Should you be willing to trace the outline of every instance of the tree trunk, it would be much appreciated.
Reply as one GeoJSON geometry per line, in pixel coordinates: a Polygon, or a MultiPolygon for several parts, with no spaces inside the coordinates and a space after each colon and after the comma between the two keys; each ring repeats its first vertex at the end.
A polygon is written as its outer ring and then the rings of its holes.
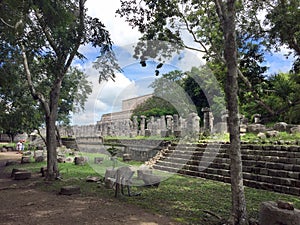
{"type": "Polygon", "coordinates": [[[46,179],[49,180],[54,180],[58,175],[57,152],[56,154],[56,151],[57,145],[55,127],[55,118],[53,118],[53,115],[50,115],[46,117],[46,132],[47,152],[47,174],[46,179]]]}
{"type": "Polygon", "coordinates": [[[237,52],[236,36],[235,31],[235,0],[228,0],[226,14],[223,25],[223,29],[225,41],[224,55],[225,57],[227,69],[226,90],[227,105],[228,109],[229,117],[228,123],[230,138],[230,166],[231,180],[232,202],[232,211],[230,221],[231,224],[238,225],[244,225],[248,224],[246,206],[246,202],[244,192],[242,168],[241,151],[240,131],[239,130],[240,125],[239,121],[238,98],[238,80],[237,82],[238,75],[237,52]]]}
{"type": "Polygon", "coordinates": [[[46,116],[46,131],[47,153],[47,174],[46,179],[48,180],[52,180],[56,179],[59,175],[58,165],[57,158],[57,150],[56,152],[57,146],[56,128],[56,124],[58,109],[58,105],[59,95],[61,84],[60,80],[54,84],[52,89],[50,93],[50,102],[49,104],[50,114],[46,116]]]}
{"type": "Polygon", "coordinates": [[[56,135],[58,147],[61,147],[62,145],[62,141],[58,126],[55,126],[56,130],[56,135]]]}

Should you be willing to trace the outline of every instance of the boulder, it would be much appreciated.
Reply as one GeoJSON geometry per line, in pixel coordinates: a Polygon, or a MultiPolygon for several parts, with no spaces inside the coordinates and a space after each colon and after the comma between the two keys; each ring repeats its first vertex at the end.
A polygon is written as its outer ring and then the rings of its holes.
{"type": "Polygon", "coordinates": [[[267,201],[269,202],[263,202],[261,205],[259,215],[259,224],[262,225],[273,225],[277,224],[292,225],[299,225],[300,217],[300,210],[291,208],[292,207],[285,208],[280,208],[283,204],[281,201],[278,205],[278,203],[271,201],[267,201]]]}
{"type": "Polygon", "coordinates": [[[278,137],[279,135],[279,131],[273,130],[269,131],[268,132],[267,130],[266,135],[268,138],[274,137],[278,137]]]}
{"type": "Polygon", "coordinates": [[[261,124],[252,124],[248,125],[248,132],[254,133],[258,133],[257,134],[261,132],[265,132],[266,130],[266,129],[265,125],[261,124]]]}
{"type": "Polygon", "coordinates": [[[274,130],[281,132],[283,132],[287,131],[288,124],[284,122],[279,122],[275,124],[274,125],[274,130]]]}
{"type": "Polygon", "coordinates": [[[257,135],[258,138],[262,139],[266,139],[266,134],[262,132],[259,132],[257,135]]]}
{"type": "Polygon", "coordinates": [[[290,133],[294,134],[299,133],[300,133],[300,126],[299,125],[291,128],[290,129],[290,133]]]}

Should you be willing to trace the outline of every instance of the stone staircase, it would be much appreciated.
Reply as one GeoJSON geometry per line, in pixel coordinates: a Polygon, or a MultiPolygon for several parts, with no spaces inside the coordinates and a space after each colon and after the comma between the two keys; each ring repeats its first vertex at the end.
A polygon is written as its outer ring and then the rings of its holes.
{"type": "MultiPolygon", "coordinates": [[[[263,146],[243,144],[241,148],[242,153],[243,171],[244,182],[245,186],[269,190],[296,195],[300,195],[300,146],[283,146],[279,145],[263,146]]],[[[206,144],[183,145],[172,145],[162,151],[153,164],[154,169],[198,177],[230,183],[230,161],[228,152],[229,144],[213,144],[205,143],[206,144]]]]}

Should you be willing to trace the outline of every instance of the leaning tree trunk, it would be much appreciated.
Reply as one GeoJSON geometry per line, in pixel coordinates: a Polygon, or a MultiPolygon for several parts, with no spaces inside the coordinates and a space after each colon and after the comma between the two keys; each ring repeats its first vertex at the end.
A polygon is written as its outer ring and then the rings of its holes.
{"type": "Polygon", "coordinates": [[[228,123],[230,138],[230,147],[229,151],[230,159],[231,186],[232,198],[232,211],[230,221],[231,224],[238,225],[244,225],[248,224],[246,206],[246,202],[244,192],[242,168],[241,151],[240,130],[238,103],[238,80],[237,49],[235,29],[235,0],[228,0],[226,13],[223,25],[223,29],[225,41],[224,55],[225,57],[227,69],[226,90],[227,105],[228,109],[229,117],[228,123]]]}

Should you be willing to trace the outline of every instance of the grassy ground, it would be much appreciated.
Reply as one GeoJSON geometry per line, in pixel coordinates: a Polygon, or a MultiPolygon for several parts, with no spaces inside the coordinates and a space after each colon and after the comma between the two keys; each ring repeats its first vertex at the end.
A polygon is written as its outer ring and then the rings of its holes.
{"type": "MultiPolygon", "coordinates": [[[[231,193],[229,184],[197,178],[187,177],[179,175],[174,175],[167,179],[162,181],[158,188],[152,187],[146,187],[136,186],[132,187],[132,192],[141,192],[141,196],[130,197],[124,196],[119,196],[119,201],[123,201],[138,205],[143,208],[175,218],[184,224],[201,224],[206,225],[215,224],[220,220],[210,214],[212,213],[223,218],[228,218],[231,206],[231,193]]],[[[86,177],[91,176],[100,176],[96,169],[97,165],[92,162],[83,166],[77,166],[72,163],[65,163],[59,164],[60,170],[63,180],[51,183],[41,180],[38,184],[38,188],[47,191],[54,192],[58,192],[62,186],[74,184],[80,185],[83,196],[92,196],[104,198],[114,198],[114,190],[105,188],[104,184],[90,183],[85,181],[86,177]]],[[[299,197],[245,187],[245,191],[249,216],[257,219],[260,205],[264,201],[271,201],[284,200],[294,203],[296,208],[300,208],[300,201],[299,197]]],[[[17,165],[37,173],[39,172],[41,167],[46,163],[30,163],[17,165]]],[[[10,172],[12,168],[17,167],[15,166],[6,167],[6,171],[10,172]]],[[[136,162],[132,163],[136,166],[140,164],[136,162]]]]}

